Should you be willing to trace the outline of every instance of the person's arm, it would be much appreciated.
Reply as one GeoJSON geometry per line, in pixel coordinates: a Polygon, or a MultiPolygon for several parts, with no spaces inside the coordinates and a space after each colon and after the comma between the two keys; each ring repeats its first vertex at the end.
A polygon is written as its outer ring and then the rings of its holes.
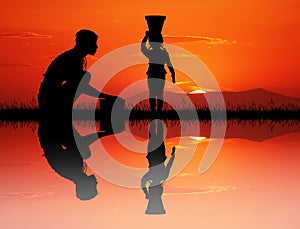
{"type": "Polygon", "coordinates": [[[100,92],[89,84],[89,83],[91,79],[91,75],[88,71],[84,71],[83,74],[84,74],[80,82],[78,83],[80,88],[77,89],[81,91],[80,92],[90,96],[93,97],[99,97],[100,92]]]}
{"type": "Polygon", "coordinates": [[[166,167],[165,181],[169,176],[170,170],[173,164],[175,157],[175,147],[172,148],[171,158],[170,158],[166,167]]]}
{"type": "Polygon", "coordinates": [[[147,47],[146,48],[146,43],[149,37],[149,31],[147,31],[146,30],[145,35],[141,43],[141,52],[147,57],[149,57],[149,51],[147,47]]]}
{"type": "Polygon", "coordinates": [[[87,85],[86,89],[85,93],[86,91],[86,94],[92,97],[97,97],[95,98],[99,97],[100,92],[96,89],[90,85],[87,85]]]}
{"type": "Polygon", "coordinates": [[[141,182],[141,187],[145,195],[145,198],[148,199],[149,199],[149,193],[147,188],[146,187],[146,182],[150,179],[148,178],[149,176],[149,172],[148,172],[142,177],[141,182]]]}
{"type": "Polygon", "coordinates": [[[95,98],[99,97],[100,92],[99,91],[89,84],[91,77],[91,76],[90,72],[86,71],[85,74],[84,78],[85,76],[87,80],[87,83],[85,87],[85,91],[84,89],[85,94],[86,94],[92,97],[97,97],[95,98]]]}
{"type": "Polygon", "coordinates": [[[176,82],[175,76],[175,73],[172,63],[171,63],[169,55],[167,51],[165,51],[166,55],[166,63],[171,74],[173,84],[174,83],[176,82]]]}

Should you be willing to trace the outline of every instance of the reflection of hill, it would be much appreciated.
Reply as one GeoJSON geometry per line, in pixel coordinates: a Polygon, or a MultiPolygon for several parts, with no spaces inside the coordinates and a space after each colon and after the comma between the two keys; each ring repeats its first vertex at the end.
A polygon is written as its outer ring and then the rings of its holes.
{"type": "MultiPolygon", "coordinates": [[[[246,121],[231,120],[227,122],[225,138],[237,138],[246,139],[259,142],[276,137],[283,135],[300,131],[300,122],[292,120],[290,120],[279,122],[274,122],[271,120],[267,120],[261,121],[257,120],[253,121],[248,120],[246,121]]],[[[203,137],[210,138],[211,128],[211,122],[198,122],[200,126],[200,133],[196,131],[195,124],[197,124],[196,121],[182,121],[182,122],[175,120],[165,120],[166,127],[167,129],[166,134],[166,138],[170,138],[184,136],[199,136],[203,137]]],[[[143,121],[134,121],[130,122],[130,129],[133,134],[144,138],[148,138],[148,132],[149,120],[145,120],[143,121]]]]}

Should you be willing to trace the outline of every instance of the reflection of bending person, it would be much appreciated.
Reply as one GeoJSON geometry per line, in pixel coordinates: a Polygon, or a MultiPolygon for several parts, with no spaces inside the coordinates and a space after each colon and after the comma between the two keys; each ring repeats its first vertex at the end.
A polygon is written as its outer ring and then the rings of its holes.
{"type": "Polygon", "coordinates": [[[84,170],[85,168],[83,158],[88,158],[90,155],[89,145],[100,138],[106,135],[112,134],[113,133],[101,132],[81,137],[74,129],[74,134],[77,135],[76,141],[80,141],[81,150],[79,150],[75,141],[73,133],[73,127],[71,122],[63,122],[56,120],[47,121],[43,120],[39,124],[38,134],[40,143],[48,163],[55,172],[61,176],[73,182],[76,186],[76,196],[82,200],[88,200],[94,198],[97,194],[97,181],[95,175],[87,175],[84,170]]]}
{"type": "Polygon", "coordinates": [[[148,206],[145,214],[165,214],[165,211],[161,197],[163,192],[163,184],[167,179],[175,157],[175,147],[172,148],[172,152],[171,157],[166,166],[165,163],[166,158],[165,151],[165,147],[163,139],[163,128],[161,120],[157,120],[156,124],[154,120],[150,124],[150,128],[148,148],[148,152],[147,157],[149,164],[149,171],[142,177],[141,181],[141,185],[142,189],[145,194],[146,199],[149,199],[148,206]]]}
{"type": "Polygon", "coordinates": [[[170,60],[169,55],[165,48],[164,48],[162,44],[163,42],[163,38],[161,34],[153,36],[147,30],[145,36],[141,43],[141,50],[144,55],[149,59],[149,65],[148,69],[146,73],[148,76],[149,99],[150,107],[151,111],[161,111],[163,106],[163,96],[165,81],[166,70],[165,70],[164,66],[166,63],[171,73],[172,81],[175,84],[175,72],[170,60]],[[146,43],[149,37],[149,41],[150,47],[148,48],[146,47],[146,43]],[[159,80],[150,80],[152,79],[161,79],[159,80]]]}

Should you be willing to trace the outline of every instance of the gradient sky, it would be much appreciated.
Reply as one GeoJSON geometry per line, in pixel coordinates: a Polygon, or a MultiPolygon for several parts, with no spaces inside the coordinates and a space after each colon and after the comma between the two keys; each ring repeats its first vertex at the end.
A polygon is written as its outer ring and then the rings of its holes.
{"type": "MultiPolygon", "coordinates": [[[[0,29],[0,74],[1,78],[0,91],[1,101],[13,99],[27,101],[36,95],[43,73],[53,58],[74,45],[74,34],[80,29],[85,28],[94,30],[99,36],[98,44],[100,48],[94,58],[89,58],[91,64],[105,54],[120,47],[138,42],[142,39],[147,26],[144,16],[150,14],[161,14],[167,16],[163,31],[166,42],[174,44],[186,49],[196,55],[209,67],[222,89],[236,91],[260,87],[295,97],[300,97],[299,79],[300,69],[298,62],[300,58],[299,32],[300,19],[299,12],[300,2],[296,0],[277,1],[261,0],[244,1],[232,0],[228,1],[218,0],[194,0],[176,1],[156,0],[151,2],[111,0],[97,1],[61,1],[55,0],[42,2],[35,0],[30,0],[19,3],[8,1],[2,3],[0,11],[2,21],[0,29]]],[[[132,76],[131,81],[145,78],[145,75],[132,76]]]]}

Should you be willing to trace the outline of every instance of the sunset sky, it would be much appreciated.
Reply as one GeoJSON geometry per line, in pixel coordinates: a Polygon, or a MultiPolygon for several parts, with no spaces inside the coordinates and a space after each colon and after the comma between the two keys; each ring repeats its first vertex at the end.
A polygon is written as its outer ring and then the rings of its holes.
{"type": "MultiPolygon", "coordinates": [[[[80,201],[76,196],[75,184],[59,175],[48,161],[42,148],[43,140],[53,140],[38,138],[38,122],[0,122],[1,149],[0,176],[1,225],[7,228],[202,228],[299,228],[300,159],[299,148],[300,120],[258,120],[246,122],[235,120],[227,122],[225,139],[216,159],[207,172],[200,174],[199,169],[211,145],[219,145],[221,138],[212,134],[211,127],[225,127],[225,122],[199,122],[201,133],[194,122],[176,123],[172,120],[167,127],[165,143],[167,158],[171,157],[172,147],[176,146],[175,159],[170,175],[175,175],[175,169],[187,156],[192,155],[186,167],[164,184],[164,193],[162,197],[167,214],[153,217],[145,214],[148,202],[139,186],[134,189],[117,186],[115,181],[102,176],[102,170],[113,176],[118,172],[121,178],[128,175],[121,170],[107,169],[109,160],[97,160],[106,150],[113,160],[130,168],[148,168],[149,163],[146,157],[149,135],[147,122],[138,122],[130,126],[127,122],[121,133],[104,137],[90,146],[93,161],[84,160],[88,173],[97,175],[99,195],[91,201],[80,201]],[[98,162],[97,167],[91,162],[98,162]]],[[[95,56],[88,57],[89,68],[108,53],[128,45],[140,43],[147,29],[145,15],[166,15],[163,31],[165,43],[175,45],[192,53],[202,61],[212,73],[222,91],[239,91],[256,88],[262,88],[286,95],[300,98],[300,0],[154,0],[150,1],[98,0],[55,0],[49,1],[25,0],[19,1],[2,1],[0,9],[1,20],[0,31],[0,104],[13,101],[26,102],[37,96],[39,86],[47,67],[56,56],[74,46],[75,34],[79,29],[91,29],[99,35],[98,45],[99,49],[95,56]]],[[[146,78],[147,65],[143,64],[125,69],[116,75],[104,88],[104,92],[116,95],[135,82],[146,78]]],[[[210,88],[200,88],[175,67],[177,86],[187,93],[197,89],[210,90],[210,88]]],[[[74,127],[82,135],[96,132],[93,120],[89,126],[79,122],[74,127]]],[[[110,123],[103,122],[98,130],[104,130],[110,123]]],[[[93,79],[101,78],[101,73],[92,75],[93,79]]],[[[166,78],[171,83],[170,72],[166,78]]],[[[116,66],[108,64],[108,70],[116,66]]],[[[58,131],[64,130],[57,125],[58,131]]],[[[140,179],[135,180],[140,186],[140,179]]]]}
{"type": "MultiPolygon", "coordinates": [[[[199,1],[193,0],[177,1],[155,0],[151,2],[131,1],[123,1],[119,0],[111,1],[104,0],[100,1],[67,1],[56,0],[48,1],[27,0],[17,3],[13,1],[3,1],[0,11],[1,16],[0,41],[1,52],[0,57],[0,73],[1,77],[0,92],[1,101],[9,101],[15,99],[19,101],[27,101],[36,95],[43,73],[53,58],[62,52],[73,47],[75,33],[80,29],[85,28],[93,30],[99,35],[99,48],[97,53],[93,58],[89,58],[90,65],[102,56],[120,47],[141,41],[147,26],[144,16],[151,14],[167,15],[163,30],[165,42],[180,46],[199,57],[209,68],[223,90],[236,91],[254,88],[263,88],[295,97],[300,97],[299,79],[300,71],[300,66],[298,62],[300,58],[300,33],[299,29],[300,21],[299,11],[300,2],[296,0],[279,1],[261,0],[242,1],[234,0],[225,1],[221,0],[209,0],[199,1]]],[[[130,75],[128,81],[132,81],[145,78],[145,75],[130,75]]],[[[121,85],[111,85],[116,88],[121,85]]]]}

